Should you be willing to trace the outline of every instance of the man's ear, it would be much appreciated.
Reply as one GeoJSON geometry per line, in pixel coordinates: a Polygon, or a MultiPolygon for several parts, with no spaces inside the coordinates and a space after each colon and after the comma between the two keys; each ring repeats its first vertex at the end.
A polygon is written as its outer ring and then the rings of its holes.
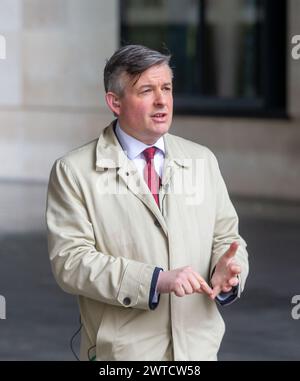
{"type": "Polygon", "coordinates": [[[106,102],[111,111],[117,116],[119,116],[120,112],[120,97],[115,94],[116,93],[111,92],[107,92],[105,96],[106,100],[106,102]]]}

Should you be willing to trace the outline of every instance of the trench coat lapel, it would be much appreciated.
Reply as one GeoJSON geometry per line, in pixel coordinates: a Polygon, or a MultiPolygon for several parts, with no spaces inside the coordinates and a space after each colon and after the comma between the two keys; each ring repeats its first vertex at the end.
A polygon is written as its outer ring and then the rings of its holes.
{"type": "Polygon", "coordinates": [[[133,193],[153,214],[159,222],[165,234],[167,235],[167,227],[166,222],[151,193],[144,179],[140,176],[136,167],[132,161],[128,158],[119,143],[113,130],[113,122],[111,125],[105,128],[98,141],[96,152],[96,171],[115,170],[116,174],[116,182],[118,175],[123,182],[124,182],[129,191],[133,193]]]}
{"type": "Polygon", "coordinates": [[[173,178],[177,175],[180,175],[181,170],[188,170],[191,164],[188,158],[187,153],[183,152],[181,148],[175,143],[170,134],[166,134],[164,137],[165,146],[166,152],[165,157],[161,191],[162,195],[161,199],[163,199],[170,191],[173,178]]]}

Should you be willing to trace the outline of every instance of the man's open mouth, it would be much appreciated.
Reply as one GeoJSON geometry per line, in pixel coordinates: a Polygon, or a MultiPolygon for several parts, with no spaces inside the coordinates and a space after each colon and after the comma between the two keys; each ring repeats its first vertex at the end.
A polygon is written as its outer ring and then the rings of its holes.
{"type": "Polygon", "coordinates": [[[161,122],[166,120],[167,116],[167,114],[165,113],[156,113],[152,115],[152,119],[155,119],[153,120],[160,122],[161,120],[161,122]]]}

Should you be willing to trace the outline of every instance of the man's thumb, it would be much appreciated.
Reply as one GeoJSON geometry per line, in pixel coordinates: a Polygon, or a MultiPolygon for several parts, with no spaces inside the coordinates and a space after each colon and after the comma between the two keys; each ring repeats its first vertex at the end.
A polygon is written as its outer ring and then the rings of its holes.
{"type": "Polygon", "coordinates": [[[226,255],[227,258],[231,258],[235,255],[239,245],[237,242],[232,242],[230,246],[225,255],[226,255]]]}

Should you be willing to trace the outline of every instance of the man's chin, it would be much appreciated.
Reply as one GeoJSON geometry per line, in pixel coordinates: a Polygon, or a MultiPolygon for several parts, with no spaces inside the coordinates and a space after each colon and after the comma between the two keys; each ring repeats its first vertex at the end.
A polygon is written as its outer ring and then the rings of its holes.
{"type": "Polygon", "coordinates": [[[171,124],[168,122],[164,122],[162,123],[155,123],[153,126],[153,132],[154,132],[161,135],[161,136],[168,132],[169,129],[171,124]]]}

